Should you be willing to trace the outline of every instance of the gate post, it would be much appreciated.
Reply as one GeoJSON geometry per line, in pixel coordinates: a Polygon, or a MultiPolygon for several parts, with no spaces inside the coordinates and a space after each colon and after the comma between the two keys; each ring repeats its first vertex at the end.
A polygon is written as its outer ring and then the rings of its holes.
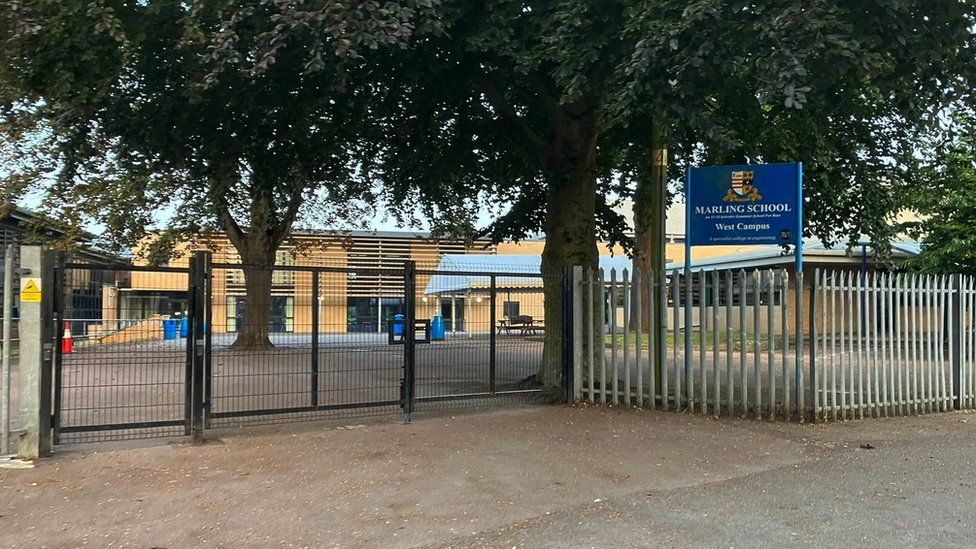
{"type": "Polygon", "coordinates": [[[952,275],[951,298],[949,313],[949,349],[950,357],[953,405],[956,410],[962,410],[962,374],[961,340],[964,334],[961,328],[964,319],[961,308],[962,279],[959,273],[952,275]]]}
{"type": "Polygon", "coordinates": [[[55,252],[43,250],[40,246],[21,246],[21,267],[20,344],[20,401],[21,429],[19,433],[18,456],[23,459],[33,459],[50,455],[52,447],[52,396],[54,337],[55,252]]]}
{"type": "Polygon", "coordinates": [[[195,347],[194,342],[194,322],[195,300],[196,294],[194,284],[197,259],[197,255],[191,255],[188,260],[187,295],[187,307],[188,335],[185,348],[186,352],[184,374],[184,435],[191,436],[192,428],[192,407],[194,360],[195,347]]]}
{"type": "Polygon", "coordinates": [[[13,285],[14,271],[14,244],[8,244],[5,249],[4,259],[3,314],[2,340],[0,352],[0,367],[2,371],[0,401],[0,455],[6,455],[10,450],[9,438],[10,434],[10,419],[12,411],[10,407],[11,398],[10,398],[12,326],[13,285]]]}
{"type": "Polygon", "coordinates": [[[189,285],[190,335],[188,339],[190,372],[188,392],[186,396],[189,401],[190,415],[190,433],[194,442],[203,440],[204,423],[206,350],[205,326],[206,312],[206,277],[208,276],[209,258],[207,252],[195,252],[190,262],[189,285]]]}
{"type": "Polygon", "coordinates": [[[212,252],[207,251],[203,253],[203,275],[204,279],[202,328],[204,344],[204,356],[202,364],[204,380],[203,385],[202,417],[204,430],[210,428],[211,416],[212,366],[212,332],[213,320],[212,316],[213,310],[213,285],[212,252]]]}
{"type": "Polygon", "coordinates": [[[562,284],[562,350],[561,354],[562,366],[563,398],[568,402],[573,402],[573,383],[574,379],[573,346],[574,329],[573,322],[573,266],[566,266],[563,271],[562,284]]]}
{"type": "Polygon", "coordinates": [[[497,282],[495,274],[490,276],[490,287],[489,304],[490,308],[489,317],[489,391],[491,395],[495,395],[497,387],[497,349],[497,338],[496,334],[497,316],[496,310],[497,300],[497,282]]]}
{"type": "Polygon", "coordinates": [[[312,271],[312,278],[311,299],[312,303],[311,320],[312,324],[311,331],[312,335],[311,350],[310,402],[312,408],[318,408],[319,348],[319,333],[320,311],[319,294],[320,274],[318,270],[312,271]]]}
{"type": "Polygon", "coordinates": [[[405,306],[404,345],[404,372],[401,393],[401,404],[403,412],[403,421],[409,424],[415,401],[415,324],[416,292],[416,261],[407,261],[404,265],[404,302],[405,306]]]}
{"type": "Polygon", "coordinates": [[[71,315],[73,308],[66,303],[66,292],[67,276],[65,267],[66,259],[66,253],[62,251],[55,251],[54,258],[53,292],[50,297],[53,308],[54,335],[53,388],[53,399],[52,428],[53,444],[56,445],[60,443],[62,400],[63,368],[63,338],[66,324],[65,315],[71,315]]]}

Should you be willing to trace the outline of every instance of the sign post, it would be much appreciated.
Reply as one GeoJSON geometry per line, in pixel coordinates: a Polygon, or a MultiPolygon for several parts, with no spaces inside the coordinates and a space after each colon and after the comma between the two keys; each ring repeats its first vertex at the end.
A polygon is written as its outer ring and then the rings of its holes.
{"type": "MultiPolygon", "coordinates": [[[[685,185],[686,199],[685,274],[689,281],[692,274],[691,255],[693,246],[740,245],[793,245],[795,257],[796,289],[795,296],[797,341],[795,347],[795,370],[796,402],[802,418],[804,406],[803,377],[803,185],[802,162],[791,163],[693,167],[687,168],[685,185]]],[[[691,292],[687,292],[685,309],[686,345],[690,345],[691,307],[691,292]]]]}
{"type": "Polygon", "coordinates": [[[795,266],[796,287],[795,296],[796,328],[795,361],[794,367],[795,381],[795,396],[794,400],[797,404],[798,414],[803,421],[805,411],[803,383],[804,344],[803,337],[803,321],[805,317],[803,303],[804,284],[803,261],[803,164],[798,161],[795,165],[796,193],[796,223],[795,266]]]}

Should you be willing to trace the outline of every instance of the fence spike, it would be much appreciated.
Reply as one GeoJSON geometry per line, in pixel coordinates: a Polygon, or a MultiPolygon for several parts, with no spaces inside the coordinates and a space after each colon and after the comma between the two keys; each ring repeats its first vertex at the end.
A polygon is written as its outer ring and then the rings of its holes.
{"type": "Polygon", "coordinates": [[[587,371],[588,375],[588,398],[590,403],[595,402],[595,371],[596,349],[596,322],[597,317],[594,305],[594,286],[596,283],[595,271],[593,267],[587,267],[587,283],[585,315],[585,320],[584,325],[587,329],[587,341],[589,342],[587,371]]]}
{"type": "Polygon", "coordinates": [[[606,274],[604,269],[600,267],[598,284],[600,289],[599,306],[599,327],[600,325],[599,340],[600,384],[600,403],[604,406],[607,402],[607,379],[606,356],[606,326],[607,322],[606,309],[607,302],[606,279],[606,274]]]}
{"type": "Polygon", "coordinates": [[[788,369],[789,345],[789,271],[785,268],[780,269],[780,286],[779,290],[780,298],[781,322],[781,335],[782,339],[781,348],[782,356],[781,360],[782,372],[782,399],[783,403],[782,410],[784,416],[788,419],[790,416],[790,378],[788,369]]]}
{"type": "Polygon", "coordinates": [[[610,366],[611,376],[611,401],[613,405],[619,404],[619,376],[617,360],[617,327],[616,323],[617,313],[617,270],[611,267],[610,276],[609,307],[609,335],[611,350],[611,362],[610,366]]]}
{"type": "MultiPolygon", "coordinates": [[[[671,282],[672,290],[673,328],[673,363],[675,384],[674,393],[674,405],[676,410],[680,408],[681,382],[680,384],[681,366],[679,359],[679,350],[681,342],[680,334],[681,322],[681,312],[680,308],[681,300],[681,286],[680,273],[676,268],[672,273],[672,278],[671,282]]],[[[670,395],[668,389],[670,373],[668,368],[662,374],[662,385],[663,407],[667,411],[669,408],[670,395]]]]}
{"type": "Polygon", "coordinates": [[[622,343],[624,379],[624,404],[628,406],[632,405],[631,392],[630,359],[629,339],[631,318],[629,276],[628,270],[624,268],[622,273],[621,290],[623,302],[622,306],[623,310],[623,339],[622,343]]]}
{"type": "Polygon", "coordinates": [[[719,332],[719,319],[718,315],[719,307],[719,275],[718,271],[712,271],[712,286],[711,299],[712,318],[713,358],[712,362],[713,374],[713,400],[712,411],[715,416],[720,415],[721,409],[720,372],[719,369],[719,345],[720,341],[719,332]]]}
{"type": "Polygon", "coordinates": [[[739,313],[739,341],[740,351],[739,355],[740,367],[741,391],[742,417],[746,417],[748,413],[748,388],[749,378],[747,374],[747,335],[746,312],[748,304],[747,297],[747,292],[748,276],[746,271],[743,269],[739,271],[739,298],[740,302],[739,313]]]}
{"type": "Polygon", "coordinates": [[[761,272],[756,268],[753,272],[753,346],[754,344],[753,352],[754,356],[753,364],[754,386],[754,412],[756,418],[762,418],[762,390],[761,367],[761,341],[760,337],[761,331],[761,305],[762,295],[761,272]]]}
{"type": "MultiPolygon", "coordinates": [[[[644,389],[643,376],[642,353],[643,325],[642,327],[643,313],[643,308],[642,297],[644,286],[643,272],[638,265],[634,265],[632,284],[632,294],[633,298],[632,309],[632,321],[635,333],[635,353],[636,383],[636,405],[641,408],[644,404],[644,389]]],[[[649,299],[653,294],[652,290],[649,294],[649,299]]]]}
{"type": "Polygon", "coordinates": [[[727,413],[730,417],[734,415],[735,394],[734,389],[733,360],[733,330],[732,325],[733,303],[733,274],[731,270],[725,270],[726,322],[726,385],[727,413]]]}

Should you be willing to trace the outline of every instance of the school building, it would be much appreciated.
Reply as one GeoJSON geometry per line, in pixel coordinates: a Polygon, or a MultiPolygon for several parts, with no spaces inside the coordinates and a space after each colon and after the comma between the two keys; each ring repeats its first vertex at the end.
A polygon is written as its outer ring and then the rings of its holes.
{"type": "MultiPolygon", "coordinates": [[[[279,251],[276,264],[284,268],[273,274],[270,331],[283,334],[311,332],[312,319],[312,273],[291,267],[313,266],[333,268],[319,273],[318,314],[322,333],[385,333],[395,316],[404,312],[403,264],[415,260],[419,270],[416,288],[417,318],[430,319],[439,314],[449,332],[481,333],[502,328],[504,323],[515,318],[531,332],[544,329],[545,324],[541,278],[515,274],[539,273],[544,240],[499,243],[437,240],[422,232],[361,232],[343,233],[301,232],[279,251]],[[495,326],[491,326],[491,295],[495,295],[495,326]]],[[[104,319],[129,322],[152,317],[180,316],[186,309],[186,274],[151,271],[118,272],[114,283],[101,285],[97,315],[104,319]]],[[[792,257],[775,246],[720,246],[694,248],[691,262],[694,270],[719,271],[792,266],[792,257]]],[[[240,329],[247,306],[243,270],[229,267],[214,268],[212,292],[213,333],[234,333],[240,329]]],[[[807,265],[855,270],[877,266],[868,247],[861,256],[810,242],[806,250],[807,265]]],[[[684,268],[683,211],[680,203],[669,212],[666,252],[669,270],[684,268]]],[[[240,263],[235,249],[225,237],[216,236],[183,249],[209,248],[216,264],[234,265],[240,263]]],[[[619,280],[630,263],[621,249],[600,244],[599,251],[607,282],[613,268],[619,280]]],[[[918,253],[917,243],[895,243],[894,262],[918,253]]],[[[167,266],[187,266],[188,252],[176,256],[167,266]]],[[[746,290],[760,296],[762,285],[746,290]]]]}

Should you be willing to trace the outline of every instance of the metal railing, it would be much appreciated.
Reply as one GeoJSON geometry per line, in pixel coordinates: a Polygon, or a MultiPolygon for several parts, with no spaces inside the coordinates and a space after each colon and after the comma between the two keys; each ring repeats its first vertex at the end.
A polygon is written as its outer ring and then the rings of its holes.
{"type": "Polygon", "coordinates": [[[694,411],[709,414],[766,417],[791,416],[799,413],[794,327],[792,323],[789,274],[785,270],[658,273],[648,276],[638,271],[600,270],[580,271],[576,353],[578,397],[596,403],[694,411]]]}
{"type": "Polygon", "coordinates": [[[638,406],[742,417],[836,420],[913,414],[976,407],[976,280],[965,276],[928,276],[815,269],[808,290],[788,270],[771,270],[655,273],[652,277],[632,271],[577,270],[574,282],[574,392],[576,399],[601,404],[638,406]],[[798,313],[798,305],[809,311],[809,316],[798,313]]]}
{"type": "Polygon", "coordinates": [[[973,362],[976,342],[974,332],[974,280],[966,276],[925,276],[905,274],[866,274],[818,270],[812,291],[817,308],[813,329],[815,353],[810,369],[814,377],[814,417],[832,420],[917,414],[975,407],[976,397],[973,362]]]}

